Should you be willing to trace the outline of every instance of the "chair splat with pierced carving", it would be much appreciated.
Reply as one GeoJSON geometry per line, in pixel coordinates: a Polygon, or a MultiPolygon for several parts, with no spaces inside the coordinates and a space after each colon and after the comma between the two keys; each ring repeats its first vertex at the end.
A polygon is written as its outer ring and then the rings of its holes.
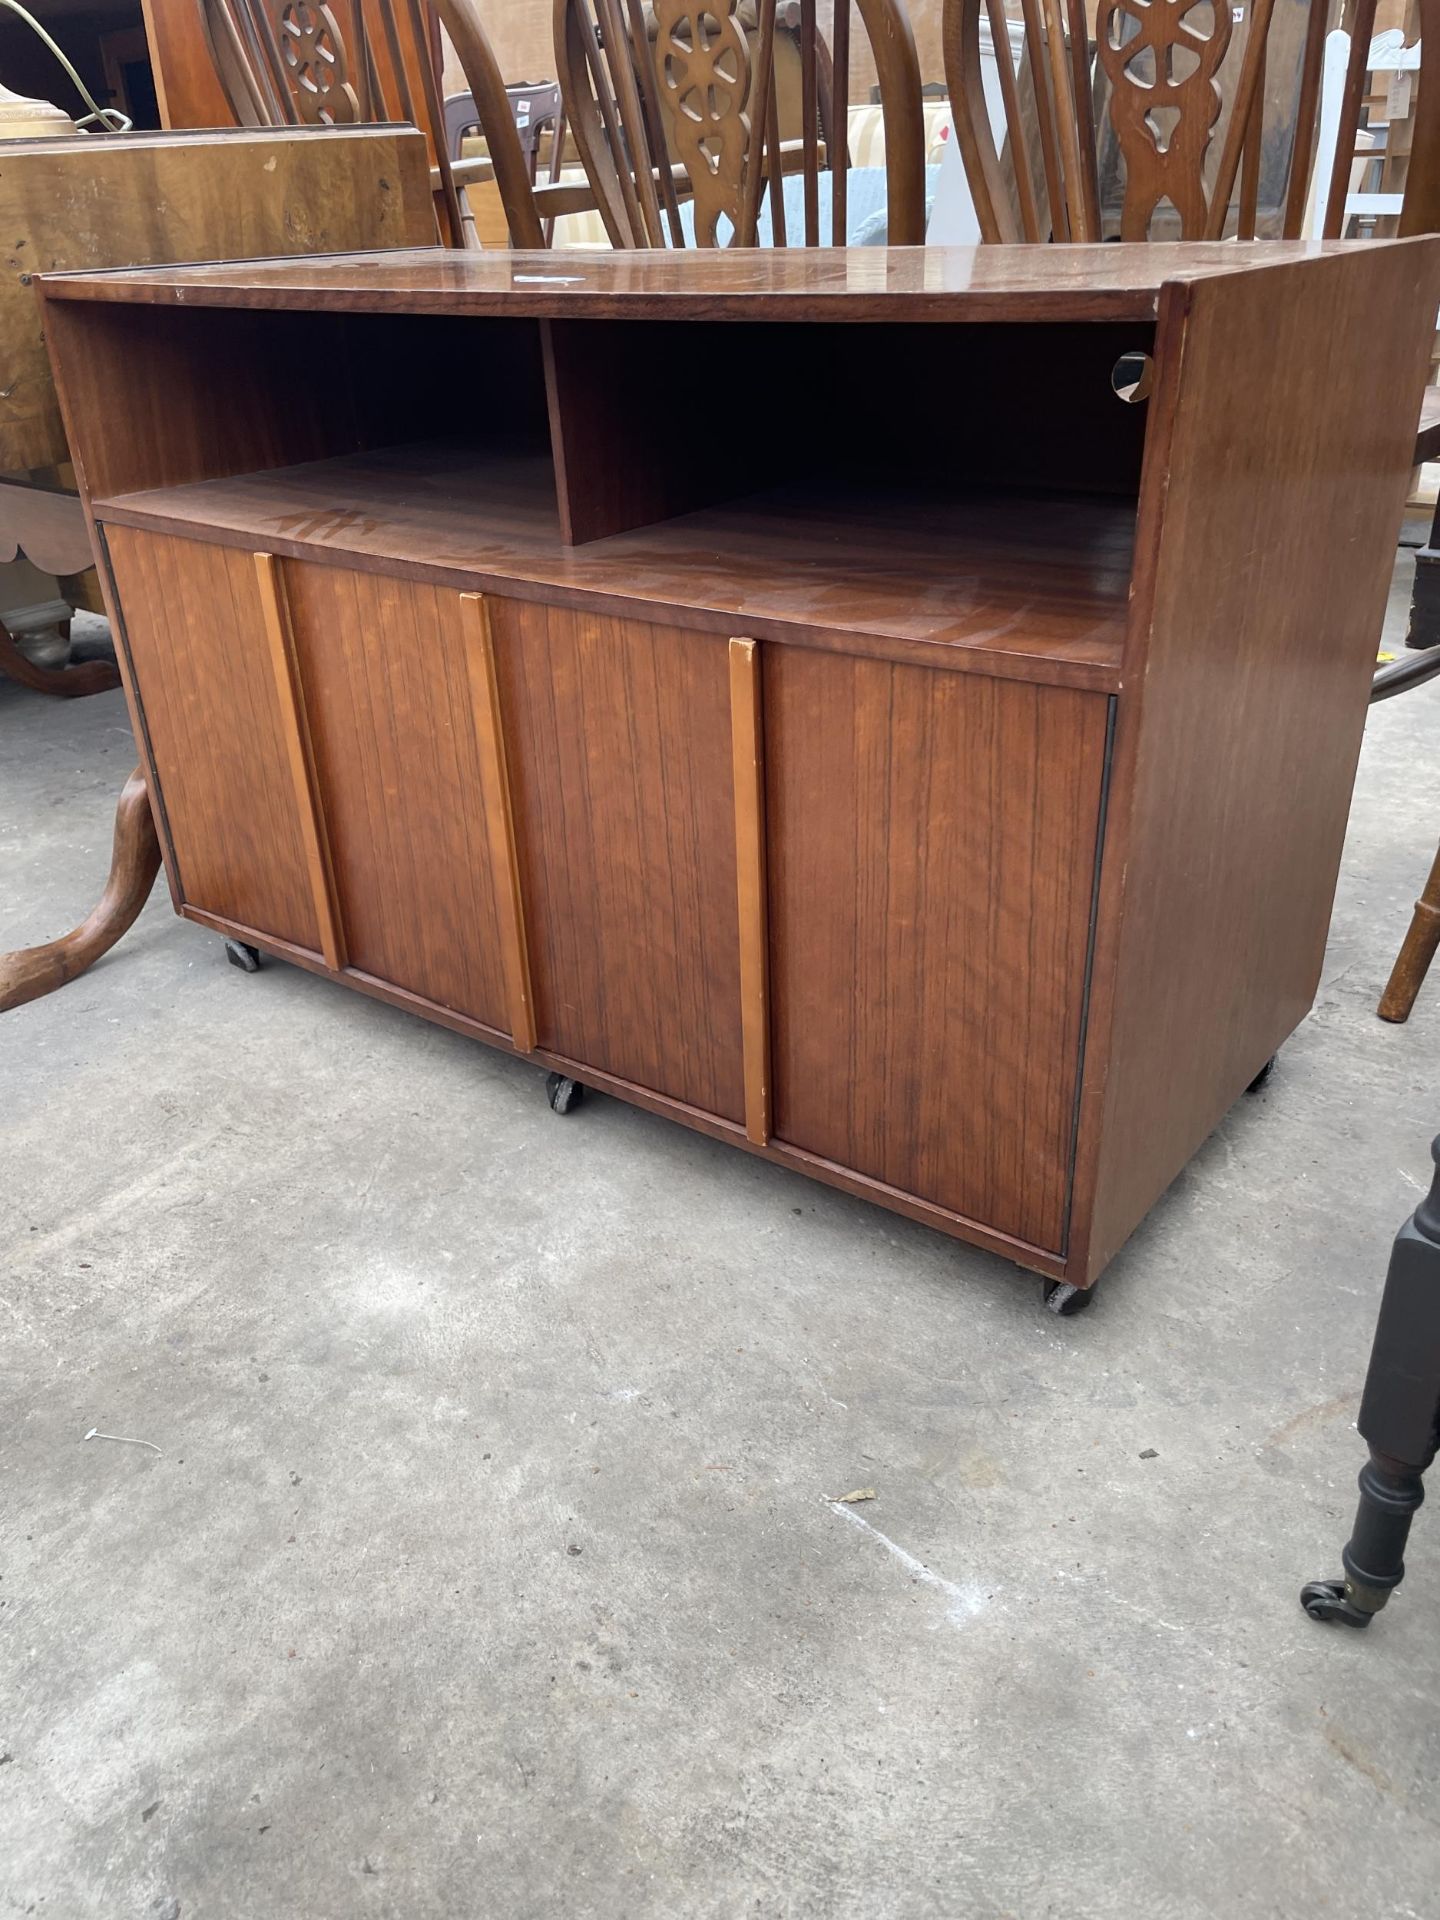
{"type": "Polygon", "coordinates": [[[1179,214],[1183,239],[1203,238],[1209,214],[1203,169],[1223,102],[1218,75],[1231,38],[1231,12],[1224,0],[1103,0],[1097,21],[1097,55],[1111,84],[1110,117],[1126,166],[1121,238],[1144,241],[1157,207],[1167,198],[1179,214]]]}
{"type": "MultiPolygon", "coordinates": [[[[983,238],[989,241],[1099,240],[1104,236],[1097,184],[1100,100],[1122,162],[1125,181],[1120,238],[1137,242],[1150,238],[1157,211],[1168,204],[1178,214],[1184,239],[1220,238],[1243,160],[1239,220],[1241,236],[1254,237],[1266,52],[1276,0],[1251,0],[1242,45],[1233,31],[1229,0],[1099,0],[1093,60],[1083,0],[1023,0],[1023,55],[1016,64],[1003,0],[944,0],[944,47],[956,132],[983,238]],[[995,125],[981,75],[985,58],[996,61],[1004,125],[995,125]],[[1230,90],[1231,112],[1215,166],[1211,150],[1230,90]],[[982,49],[981,16],[987,16],[990,49],[982,49]]],[[[1325,11],[1320,0],[1306,22],[1306,72],[1317,68],[1325,11]]]]}
{"type": "Polygon", "coordinates": [[[748,107],[753,75],[748,41],[739,24],[738,6],[725,0],[657,0],[654,9],[657,26],[655,72],[670,143],[686,170],[694,194],[696,244],[707,246],[719,245],[718,223],[722,216],[740,227],[746,163],[752,133],[748,107]]]}
{"type": "Polygon", "coordinates": [[[617,246],[755,244],[767,191],[775,245],[787,244],[784,178],[800,174],[804,193],[791,230],[808,246],[845,240],[849,154],[843,134],[849,89],[851,5],[857,6],[874,61],[885,129],[887,234],[891,244],[921,244],[925,233],[924,127],[918,57],[902,0],[836,0],[832,47],[819,32],[816,0],[652,0],[554,0],[556,58],[569,124],[611,240],[617,246]],[[821,174],[829,175],[830,219],[823,219],[821,174]],[[693,200],[693,224],[682,218],[681,201],[693,200]]]}
{"type": "Polygon", "coordinates": [[[298,115],[305,124],[337,125],[358,123],[362,118],[359,97],[346,69],[343,38],[331,8],[314,0],[286,0],[270,12],[282,65],[298,115]]]}

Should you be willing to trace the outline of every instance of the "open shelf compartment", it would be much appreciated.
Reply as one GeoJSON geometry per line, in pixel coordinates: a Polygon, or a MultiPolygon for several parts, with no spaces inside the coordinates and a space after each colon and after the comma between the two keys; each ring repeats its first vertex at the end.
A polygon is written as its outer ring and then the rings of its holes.
{"type": "Polygon", "coordinates": [[[857,633],[904,648],[957,650],[956,665],[1107,690],[1117,683],[1124,638],[1146,410],[1121,404],[1109,383],[1117,357],[1152,346],[1152,331],[1134,322],[800,327],[788,322],[662,323],[72,303],[62,313],[102,375],[107,358],[154,368],[169,429],[162,438],[106,436],[102,468],[87,475],[97,519],[493,592],[651,609],[772,637],[837,643],[857,633]]]}

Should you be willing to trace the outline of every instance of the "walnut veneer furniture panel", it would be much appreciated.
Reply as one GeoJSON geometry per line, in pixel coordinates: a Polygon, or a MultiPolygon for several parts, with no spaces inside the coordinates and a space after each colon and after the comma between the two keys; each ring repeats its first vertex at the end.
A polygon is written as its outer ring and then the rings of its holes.
{"type": "Polygon", "coordinates": [[[1440,241],[1367,244],[590,257],[421,253],[58,277],[43,284],[47,329],[89,507],[102,531],[173,897],[188,917],[1085,1288],[1308,1009],[1316,988],[1440,282],[1440,241]],[[743,435],[694,412],[692,377],[743,369],[743,435]],[[1127,406],[1110,385],[1120,355],[1149,357],[1148,400],[1127,406]],[[327,369],[297,393],[295,365],[327,369]]]}
{"type": "Polygon", "coordinates": [[[413,128],[369,127],[343,130],[235,129],[183,134],[151,133],[0,141],[0,230],[8,236],[4,271],[0,271],[0,340],[3,344],[3,376],[0,380],[0,472],[58,466],[69,458],[31,284],[34,275],[71,269],[332,250],[353,245],[406,248],[434,232],[424,140],[413,128]]]}

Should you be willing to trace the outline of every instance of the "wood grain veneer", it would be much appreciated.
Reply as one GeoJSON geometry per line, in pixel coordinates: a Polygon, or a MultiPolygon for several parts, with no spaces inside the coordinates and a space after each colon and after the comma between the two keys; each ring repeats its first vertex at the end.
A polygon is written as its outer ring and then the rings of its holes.
{"type": "Polygon", "coordinates": [[[639,602],[719,631],[834,642],[840,637],[885,639],[922,654],[954,652],[947,664],[1110,689],[1116,684],[1124,636],[1134,534],[1134,501],[1035,495],[948,496],[879,479],[844,491],[822,485],[779,489],[568,550],[562,539],[550,467],[543,456],[423,443],[280,470],[98,499],[97,512],[106,523],[172,531],[440,582],[623,611],[639,602]]]}
{"type": "MultiPolygon", "coordinates": [[[[1236,271],[1236,250],[1224,243],[1146,244],[1098,247],[755,249],[599,252],[569,248],[561,255],[432,249],[353,254],[278,263],[260,262],[116,274],[47,276],[46,293],[54,299],[242,308],[447,313],[501,317],[697,320],[824,319],[843,323],[1000,321],[1022,325],[1059,321],[1153,321],[1162,285],[1236,271]]],[[[1245,265],[1256,268],[1318,256],[1345,243],[1264,241],[1246,248],[1245,265]]]]}
{"type": "Polygon", "coordinates": [[[585,1062],[737,1123],[745,1115],[727,644],[720,638],[641,621],[579,615],[565,609],[492,602],[501,701],[513,754],[514,803],[540,1047],[585,1062]]]}
{"type": "Polygon", "coordinates": [[[108,537],[109,553],[123,614],[119,636],[130,682],[139,690],[144,729],[163,782],[165,809],[182,899],[318,952],[320,940],[308,861],[295,804],[288,719],[282,710],[253,555],[191,541],[115,528],[108,537]]]}
{"type": "Polygon", "coordinates": [[[765,692],[774,1069],[774,1132],[779,1139],[1052,1250],[1063,1253],[1075,1091],[1108,704],[1098,696],[780,649],[766,654],[765,692]]]}
{"type": "Polygon", "coordinates": [[[0,230],[6,234],[5,270],[0,273],[0,337],[5,341],[4,378],[0,385],[0,471],[16,471],[62,464],[70,458],[31,284],[33,277],[66,269],[296,253],[354,245],[409,247],[434,235],[424,138],[411,128],[359,127],[313,135],[296,129],[247,129],[185,135],[140,132],[102,140],[90,135],[0,142],[0,230]]]}
{"type": "Polygon", "coordinates": [[[511,1032],[510,998],[489,838],[489,801],[467,657],[468,637],[458,594],[429,586],[317,566],[286,564],[286,589],[314,741],[315,762],[336,876],[350,965],[502,1031],[511,1032]]]}

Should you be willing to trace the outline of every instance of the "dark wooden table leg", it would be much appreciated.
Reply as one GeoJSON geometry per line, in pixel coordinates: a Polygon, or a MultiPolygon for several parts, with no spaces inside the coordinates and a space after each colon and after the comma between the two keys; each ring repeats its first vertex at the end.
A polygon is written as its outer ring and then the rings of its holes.
{"type": "Polygon", "coordinates": [[[0,1013],[50,993],[85,971],[127,932],[145,903],[160,865],[160,851],[146,787],[138,767],[123,789],[116,814],[112,860],[108,882],[99,903],[83,923],[66,936],[48,944],[0,954],[0,1013]]]}
{"type": "Polygon", "coordinates": [[[1436,1170],[1429,1193],[1398,1233],[1392,1251],[1358,1423],[1371,1455],[1359,1477],[1360,1500],[1351,1538],[1343,1551],[1344,1580],[1312,1582],[1302,1590],[1302,1604],[1311,1617],[1363,1628],[1385,1604],[1404,1576],[1403,1553],[1413,1517],[1424,1499],[1423,1475],[1435,1456],[1440,1405],[1440,1140],[1431,1143],[1436,1170]]]}
{"type": "Polygon", "coordinates": [[[96,660],[59,668],[41,667],[30,661],[20,650],[4,622],[0,620],[0,673],[32,689],[68,697],[76,697],[110,690],[121,685],[118,669],[112,662],[96,660]]]}
{"type": "Polygon", "coordinates": [[[1426,546],[1417,550],[1409,627],[1406,644],[1409,648],[1424,649],[1440,644],[1440,503],[1438,501],[1432,517],[1431,532],[1426,546]]]}
{"type": "Polygon", "coordinates": [[[1410,926],[1377,1009],[1380,1018],[1400,1024],[1408,1019],[1419,990],[1440,945],[1440,851],[1437,856],[1423,891],[1415,906],[1410,926]]]}

